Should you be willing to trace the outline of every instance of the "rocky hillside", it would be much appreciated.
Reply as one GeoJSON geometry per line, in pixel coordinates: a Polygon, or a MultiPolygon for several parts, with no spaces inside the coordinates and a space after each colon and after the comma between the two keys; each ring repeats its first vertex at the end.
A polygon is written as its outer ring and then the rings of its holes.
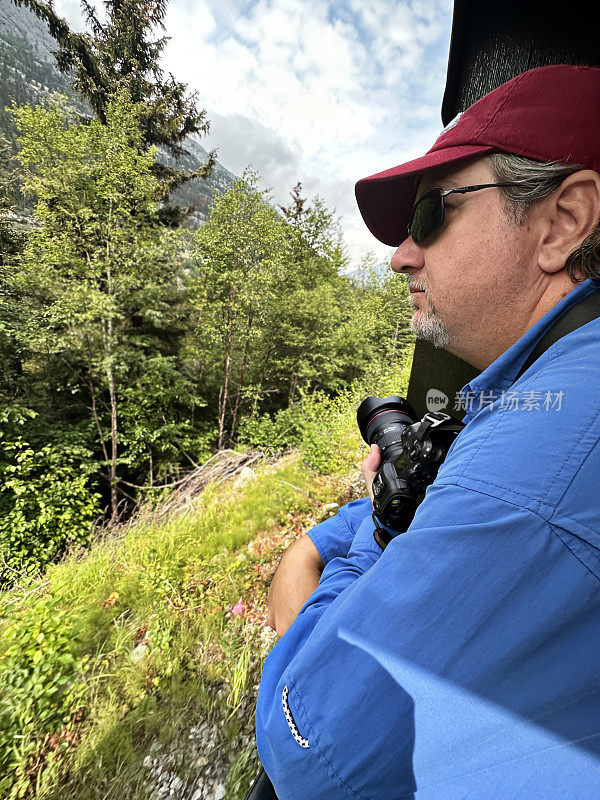
{"type": "MultiPolygon", "coordinates": [[[[55,43],[48,33],[45,24],[26,8],[15,6],[12,0],[0,0],[0,132],[14,143],[15,131],[11,119],[5,110],[14,100],[18,103],[38,103],[50,94],[57,91],[67,94],[81,111],[86,110],[83,104],[71,89],[69,77],[61,73],[56,66],[54,58],[55,43]]],[[[193,180],[173,195],[173,201],[186,205],[198,204],[197,211],[190,220],[196,226],[207,218],[214,190],[223,193],[235,176],[217,162],[210,177],[206,180],[193,180]]],[[[207,160],[207,152],[197,137],[191,137],[184,143],[188,153],[176,165],[190,170],[198,168],[207,160]]],[[[174,159],[163,150],[159,155],[159,160],[164,164],[175,165],[174,159]]]]}

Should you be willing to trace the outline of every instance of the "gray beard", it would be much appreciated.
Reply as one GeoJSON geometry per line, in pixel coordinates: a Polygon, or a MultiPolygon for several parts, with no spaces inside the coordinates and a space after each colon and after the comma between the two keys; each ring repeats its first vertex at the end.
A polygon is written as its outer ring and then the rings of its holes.
{"type": "Polygon", "coordinates": [[[430,300],[427,290],[425,288],[425,293],[428,304],[427,310],[419,315],[418,318],[414,314],[410,322],[410,328],[414,332],[418,339],[424,340],[429,342],[436,348],[446,349],[450,342],[450,335],[446,327],[438,314],[437,310],[430,300]]]}

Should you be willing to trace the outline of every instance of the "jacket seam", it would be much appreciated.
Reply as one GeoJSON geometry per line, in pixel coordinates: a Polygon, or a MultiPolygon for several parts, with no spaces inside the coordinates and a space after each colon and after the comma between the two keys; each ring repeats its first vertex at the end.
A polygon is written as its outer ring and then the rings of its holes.
{"type": "Polygon", "coordinates": [[[447,485],[460,487],[468,491],[474,491],[479,493],[507,503],[523,510],[529,511],[542,519],[543,521],[548,522],[550,517],[555,511],[555,506],[541,501],[512,489],[478,478],[473,478],[462,474],[455,476],[446,476],[442,479],[435,482],[435,486],[443,486],[447,485]],[[544,516],[540,511],[530,507],[521,506],[507,498],[501,496],[494,492],[487,492],[482,489],[476,488],[462,483],[463,480],[470,481],[479,485],[508,492],[521,498],[538,507],[543,506],[548,510],[548,517],[544,516]]]}
{"type": "MultiPolygon", "coordinates": [[[[533,379],[543,374],[554,362],[562,352],[560,339],[552,345],[547,352],[552,354],[548,361],[527,377],[523,376],[512,383],[510,388],[518,385],[518,391],[521,391],[531,383],[533,379]],[[556,346],[556,350],[553,354],[551,349],[556,346]]],[[[460,477],[464,476],[466,471],[469,467],[489,438],[504,418],[505,409],[496,408],[497,418],[493,426],[491,426],[484,438],[480,442],[475,451],[463,466],[460,477]]],[[[476,417],[471,417],[466,424],[469,424],[476,417]]],[[[544,501],[536,501],[545,505],[549,505],[544,501]]],[[[530,369],[538,362],[531,365],[530,369]]],[[[507,489],[509,492],[514,490],[507,489]]],[[[527,497],[525,494],[521,496],[527,497]]],[[[527,498],[531,500],[534,498],[527,498]]]]}
{"type": "MultiPolygon", "coordinates": [[[[463,466],[461,476],[463,476],[465,472],[469,467],[489,438],[504,418],[505,409],[496,408],[497,416],[495,423],[489,429],[487,433],[479,443],[475,451],[463,466]]],[[[531,375],[520,384],[520,389],[527,386],[535,376],[541,374],[549,366],[553,363],[559,353],[556,351],[547,363],[531,375]]],[[[521,380],[515,381],[511,384],[511,387],[521,380]]],[[[493,403],[485,409],[489,410],[493,403]]],[[[485,410],[479,408],[478,412],[485,410]]],[[[476,417],[471,417],[470,422],[476,417]]]]}
{"type": "MultiPolygon", "coordinates": [[[[596,580],[600,580],[598,576],[573,550],[563,538],[560,534],[559,530],[563,531],[568,536],[578,540],[577,534],[551,521],[551,516],[547,518],[530,508],[525,508],[506,498],[500,497],[495,494],[464,486],[458,479],[454,481],[446,480],[439,485],[456,486],[483,495],[488,496],[521,510],[532,514],[536,516],[547,525],[551,532],[561,543],[564,548],[567,549],[571,556],[577,560],[596,580]]],[[[581,525],[587,530],[594,531],[576,520],[574,520],[567,515],[562,515],[566,519],[571,521],[576,525],[581,525]]]]}
{"type": "MultiPolygon", "coordinates": [[[[559,511],[561,517],[568,521],[573,523],[575,527],[580,527],[588,531],[592,534],[597,534],[597,531],[591,528],[584,523],[574,519],[569,515],[559,511]]],[[[551,517],[548,521],[551,525],[554,525],[559,528],[564,529],[563,526],[554,521],[553,521],[551,517]]]]}
{"type": "MultiPolygon", "coordinates": [[[[556,483],[564,472],[568,463],[571,459],[575,450],[581,443],[581,439],[575,438],[574,442],[567,456],[563,462],[562,468],[555,474],[553,479],[547,490],[547,496],[552,488],[556,483]]],[[[600,408],[597,408],[590,419],[578,430],[589,430],[593,425],[597,423],[600,418],[600,408]]],[[[562,501],[574,481],[578,473],[574,471],[567,485],[557,501],[557,505],[562,501]]],[[[598,443],[598,435],[594,440],[590,442],[589,446],[586,451],[584,456],[580,459],[580,466],[586,461],[593,448],[598,443]]]]}
{"type": "MultiPolygon", "coordinates": [[[[565,541],[566,536],[577,539],[584,544],[586,543],[574,534],[561,526],[549,521],[548,523],[550,526],[553,532],[569,552],[595,579],[600,584],[600,575],[598,574],[587,564],[582,559],[569,545],[568,541],[565,541]],[[562,531],[565,536],[565,539],[561,533],[562,531]]],[[[600,569],[600,558],[590,549],[589,553],[596,562],[597,560],[600,569]]],[[[576,522],[566,515],[563,516],[567,519],[576,522]]]]}
{"type": "Polygon", "coordinates": [[[498,415],[498,417],[495,422],[490,428],[485,436],[479,443],[475,451],[464,465],[460,474],[462,476],[465,472],[470,466],[472,462],[478,454],[490,436],[495,430],[498,425],[502,415],[498,415]]]}
{"type": "MultiPolygon", "coordinates": [[[[325,537],[325,539],[322,543],[323,549],[323,554],[320,553],[322,559],[325,564],[337,557],[337,551],[329,543],[329,537],[325,537]]],[[[342,535],[349,533],[353,538],[354,532],[340,513],[341,509],[335,515],[335,520],[342,528],[342,535]]],[[[318,529],[318,523],[308,533],[309,537],[312,530],[318,529]]],[[[314,540],[313,543],[316,547],[314,540]]],[[[349,544],[350,547],[351,542],[349,544]]]]}
{"type": "MultiPolygon", "coordinates": [[[[461,484],[460,477],[453,481],[445,480],[439,485],[454,486],[483,495],[487,496],[512,506],[522,511],[530,513],[536,516],[550,527],[552,527],[552,523],[550,523],[549,519],[537,511],[531,508],[522,506],[515,502],[491,492],[487,492],[482,489],[478,489],[461,484]]],[[[489,484],[494,488],[506,489],[504,487],[495,487],[493,484],[489,484]]],[[[533,499],[523,495],[522,496],[526,499],[533,499]]]]}

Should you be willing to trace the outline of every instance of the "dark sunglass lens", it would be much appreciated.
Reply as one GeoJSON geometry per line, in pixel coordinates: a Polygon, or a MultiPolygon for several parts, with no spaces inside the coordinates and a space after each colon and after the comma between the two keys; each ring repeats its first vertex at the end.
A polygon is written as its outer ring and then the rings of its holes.
{"type": "Polygon", "coordinates": [[[437,194],[429,196],[424,196],[415,206],[412,220],[409,227],[410,234],[415,242],[419,243],[423,241],[442,225],[444,220],[444,210],[442,198],[437,194]]]}

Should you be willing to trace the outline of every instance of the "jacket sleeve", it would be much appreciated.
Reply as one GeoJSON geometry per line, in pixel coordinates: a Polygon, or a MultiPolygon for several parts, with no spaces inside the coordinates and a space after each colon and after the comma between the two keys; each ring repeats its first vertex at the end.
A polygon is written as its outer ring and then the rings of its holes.
{"type": "Polygon", "coordinates": [[[307,533],[315,545],[325,565],[334,558],[347,555],[355,535],[363,520],[371,516],[373,509],[370,499],[366,497],[349,503],[341,507],[335,515],[317,525],[307,533]]]}
{"type": "MultiPolygon", "coordinates": [[[[564,761],[569,750],[555,748],[556,735],[569,739],[575,698],[593,694],[600,658],[594,645],[593,624],[568,627],[582,610],[578,604],[597,592],[597,580],[578,562],[548,522],[532,511],[469,487],[433,484],[407,532],[396,538],[379,558],[362,526],[347,557],[330,560],[319,586],[291,627],[267,658],[260,687],[256,719],[259,754],[280,800],[359,798],[365,800],[399,800],[412,797],[417,786],[423,799],[525,796],[529,770],[542,771],[547,752],[572,780],[581,780],[574,762],[564,761]],[[563,667],[575,651],[587,666],[578,686],[565,679],[563,667]],[[502,787],[504,794],[489,794],[490,784],[502,787]],[[516,781],[523,781],[519,789],[505,791],[516,781]]],[[[600,734],[595,703],[589,723],[600,734]]]]}

